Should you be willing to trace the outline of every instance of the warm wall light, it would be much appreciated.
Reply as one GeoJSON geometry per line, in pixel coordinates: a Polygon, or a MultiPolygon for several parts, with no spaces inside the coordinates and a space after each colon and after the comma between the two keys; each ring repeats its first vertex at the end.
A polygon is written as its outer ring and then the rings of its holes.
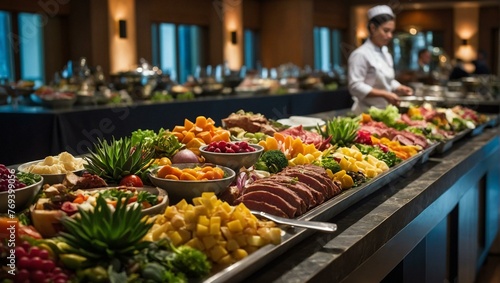
{"type": "Polygon", "coordinates": [[[462,43],[461,41],[462,45],[467,46],[465,45],[469,45],[469,43],[467,39],[462,39],[462,43]]]}
{"type": "Polygon", "coordinates": [[[119,20],[119,37],[122,38],[127,38],[127,24],[126,20],[119,20]]]}
{"type": "Polygon", "coordinates": [[[234,46],[235,45],[237,44],[237,32],[235,31],[231,31],[230,35],[231,37],[231,42],[234,46]]]}

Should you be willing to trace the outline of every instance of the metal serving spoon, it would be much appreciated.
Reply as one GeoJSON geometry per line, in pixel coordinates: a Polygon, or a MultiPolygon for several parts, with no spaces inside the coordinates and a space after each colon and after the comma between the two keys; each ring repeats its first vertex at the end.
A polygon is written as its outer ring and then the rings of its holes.
{"type": "Polygon", "coordinates": [[[333,223],[313,221],[308,221],[292,219],[285,218],[273,215],[265,212],[250,210],[253,215],[260,216],[267,219],[271,220],[277,223],[282,224],[298,227],[300,227],[318,230],[326,232],[333,232],[337,230],[337,225],[333,223]]]}

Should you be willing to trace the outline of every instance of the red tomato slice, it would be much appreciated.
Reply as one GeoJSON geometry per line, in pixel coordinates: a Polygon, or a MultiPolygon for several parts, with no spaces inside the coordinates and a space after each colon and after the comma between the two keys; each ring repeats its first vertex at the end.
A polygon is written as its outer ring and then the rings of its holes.
{"type": "Polygon", "coordinates": [[[122,178],[119,184],[119,185],[123,186],[142,187],[144,186],[142,181],[140,177],[136,175],[129,175],[123,178],[122,178]]]}

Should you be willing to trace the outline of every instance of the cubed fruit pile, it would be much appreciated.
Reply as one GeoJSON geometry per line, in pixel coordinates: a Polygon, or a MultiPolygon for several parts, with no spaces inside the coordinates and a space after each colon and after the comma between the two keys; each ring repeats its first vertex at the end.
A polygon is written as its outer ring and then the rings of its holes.
{"type": "Polygon", "coordinates": [[[212,262],[223,265],[229,265],[247,256],[261,247],[268,244],[279,244],[281,240],[281,229],[272,222],[258,220],[243,203],[234,207],[218,199],[215,194],[207,192],[192,200],[193,204],[189,204],[184,200],[173,206],[167,207],[164,214],[157,217],[155,223],[144,239],[152,241],[167,237],[177,246],[186,245],[203,251],[212,262]]]}

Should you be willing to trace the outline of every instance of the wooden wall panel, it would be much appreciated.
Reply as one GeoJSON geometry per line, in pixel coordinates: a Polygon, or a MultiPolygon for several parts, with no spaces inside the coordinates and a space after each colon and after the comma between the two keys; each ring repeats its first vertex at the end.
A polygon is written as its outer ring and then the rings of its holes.
{"type": "Polygon", "coordinates": [[[276,67],[282,64],[288,63],[292,63],[301,67],[308,65],[313,66],[313,22],[311,16],[313,12],[313,0],[270,0],[261,2],[262,8],[262,25],[261,29],[262,43],[262,63],[263,67],[276,67]]]}
{"type": "Polygon", "coordinates": [[[479,39],[478,50],[484,50],[487,54],[488,58],[487,59],[490,68],[495,74],[498,69],[497,65],[498,61],[497,59],[499,50],[498,42],[494,42],[495,37],[492,36],[493,33],[498,33],[500,26],[500,8],[495,9],[490,7],[481,7],[479,13],[479,39]]]}
{"type": "Polygon", "coordinates": [[[349,6],[346,1],[340,1],[318,0],[314,0],[314,11],[313,20],[314,26],[320,26],[333,28],[338,29],[347,29],[349,25],[349,6]]]}
{"type": "Polygon", "coordinates": [[[68,15],[70,11],[70,7],[69,3],[72,1],[64,0],[59,1],[55,0],[43,0],[39,1],[29,0],[5,0],[0,2],[0,10],[5,10],[15,12],[19,12],[40,13],[44,14],[49,17],[53,17],[57,15],[68,15]]]}
{"type": "Polygon", "coordinates": [[[261,27],[261,8],[260,1],[258,0],[243,0],[243,24],[244,28],[254,29],[255,30],[259,30],[261,27]]]}
{"type": "Polygon", "coordinates": [[[148,62],[152,62],[152,37],[151,26],[152,22],[150,18],[151,4],[152,0],[142,0],[140,1],[135,1],[136,9],[135,7],[136,17],[136,28],[137,32],[136,36],[137,40],[137,58],[145,58],[148,62]]]}
{"type": "Polygon", "coordinates": [[[69,53],[72,48],[69,44],[69,39],[68,18],[65,16],[58,16],[50,19],[44,27],[43,31],[44,33],[44,53],[45,81],[48,83],[53,80],[55,72],[61,71],[66,64],[69,58],[69,53]]]}
{"type": "MultiPolygon", "coordinates": [[[[90,1],[82,0],[74,0],[70,2],[71,8],[71,12],[69,16],[69,27],[70,31],[69,38],[71,48],[70,53],[70,60],[78,60],[81,56],[85,57],[90,58],[92,49],[91,42],[91,31],[89,22],[91,18],[90,9],[90,1]]],[[[107,25],[102,28],[107,29],[107,25]]]]}
{"type": "MultiPolygon", "coordinates": [[[[210,23],[210,9],[219,9],[218,1],[194,0],[150,0],[150,7],[149,11],[150,15],[150,21],[155,22],[166,22],[180,24],[191,24],[208,26],[210,23]]],[[[142,0],[136,0],[136,2],[141,2],[142,0]]]]}
{"type": "Polygon", "coordinates": [[[109,22],[109,18],[108,5],[107,1],[97,0],[90,0],[91,4],[90,8],[91,18],[89,23],[91,38],[91,58],[89,58],[89,64],[94,67],[98,65],[102,67],[104,74],[109,74],[110,70],[110,45],[109,38],[113,35],[110,35],[108,26],[109,22]]]}

